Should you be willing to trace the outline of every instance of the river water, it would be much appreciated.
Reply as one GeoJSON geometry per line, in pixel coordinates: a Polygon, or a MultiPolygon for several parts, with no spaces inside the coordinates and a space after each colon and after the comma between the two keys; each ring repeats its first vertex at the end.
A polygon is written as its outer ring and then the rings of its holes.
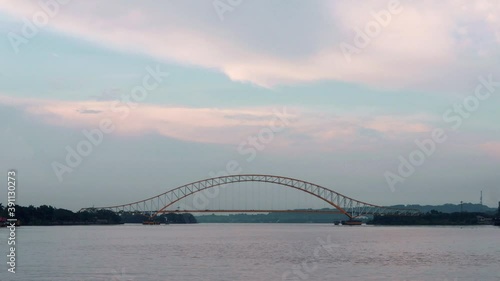
{"type": "Polygon", "coordinates": [[[3,261],[0,270],[0,280],[120,281],[203,280],[231,281],[238,280],[416,280],[500,280],[500,228],[491,226],[473,227],[410,227],[336,226],[320,224],[199,224],[195,225],[168,225],[154,226],[132,225],[104,226],[60,226],[40,227],[24,226],[17,229],[17,262],[15,275],[7,272],[7,228],[0,229],[0,250],[3,261]]]}

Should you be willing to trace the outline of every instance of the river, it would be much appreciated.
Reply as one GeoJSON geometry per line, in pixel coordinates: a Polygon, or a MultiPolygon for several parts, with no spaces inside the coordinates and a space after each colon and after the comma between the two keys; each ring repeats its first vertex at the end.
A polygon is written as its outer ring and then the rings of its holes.
{"type": "Polygon", "coordinates": [[[337,226],[322,224],[198,224],[194,225],[166,225],[154,226],[132,225],[102,226],[24,226],[17,229],[16,274],[7,273],[7,228],[0,229],[0,250],[3,261],[0,270],[0,280],[46,281],[154,281],[213,280],[221,281],[250,280],[254,281],[277,280],[447,280],[500,280],[500,228],[491,226],[471,227],[411,227],[337,226]]]}

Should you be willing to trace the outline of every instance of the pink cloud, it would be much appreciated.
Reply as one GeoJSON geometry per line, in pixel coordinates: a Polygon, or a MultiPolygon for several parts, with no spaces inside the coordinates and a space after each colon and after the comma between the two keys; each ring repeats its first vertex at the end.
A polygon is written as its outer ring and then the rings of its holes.
{"type": "MultiPolygon", "coordinates": [[[[389,1],[321,1],[308,3],[316,13],[304,14],[306,18],[286,19],[292,24],[299,23],[308,27],[295,30],[294,36],[274,36],[274,33],[286,33],[289,28],[285,25],[271,29],[259,27],[275,23],[277,15],[261,22],[255,22],[255,13],[263,13],[256,4],[239,6],[230,22],[221,23],[210,1],[200,2],[196,8],[187,3],[165,6],[159,2],[135,2],[107,1],[98,5],[93,1],[73,1],[60,8],[60,12],[49,21],[50,27],[58,31],[103,45],[114,49],[145,54],[161,60],[218,69],[234,80],[249,82],[266,87],[271,87],[276,85],[329,79],[359,83],[388,88],[412,87],[454,87],[459,88],[464,79],[453,79],[453,83],[442,82],[448,77],[477,77],[478,72],[492,71],[496,69],[478,69],[479,65],[488,65],[491,56],[497,55],[500,43],[500,2],[492,0],[460,1],[449,0],[436,3],[432,1],[400,1],[404,11],[393,16],[390,23],[364,48],[348,63],[339,47],[342,42],[354,44],[355,28],[363,29],[367,23],[373,20],[372,13],[386,8],[389,1]],[[290,45],[299,43],[308,45],[292,56],[286,54],[290,45]],[[307,38],[312,33],[322,40],[298,41],[292,38],[307,38]],[[477,34],[482,34],[482,38],[493,38],[487,42],[477,43],[477,34]],[[265,46],[281,46],[281,53],[265,46]],[[322,20],[307,20],[307,16],[322,20]],[[242,25],[256,28],[241,29],[242,25]]],[[[19,17],[31,18],[40,8],[37,2],[25,2],[0,0],[0,11],[4,11],[19,17]]],[[[265,10],[274,10],[266,5],[265,10]]]]}
{"type": "Polygon", "coordinates": [[[398,134],[413,133],[420,133],[428,132],[432,129],[429,125],[422,123],[423,120],[430,119],[423,116],[411,116],[407,117],[395,118],[392,116],[379,116],[368,122],[367,121],[366,128],[378,131],[384,133],[398,134]]]}
{"type": "Polygon", "coordinates": [[[497,157],[500,157],[500,142],[489,142],[481,144],[479,146],[482,150],[490,155],[497,157]]]}
{"type": "MultiPolygon", "coordinates": [[[[116,126],[116,133],[123,135],[139,135],[147,133],[157,133],[161,135],[188,141],[215,143],[233,143],[256,131],[261,128],[268,126],[275,117],[273,108],[245,109],[194,108],[180,107],[169,107],[146,104],[139,104],[134,108],[130,107],[123,103],[115,101],[61,101],[29,99],[18,99],[4,96],[0,96],[0,104],[4,104],[23,108],[28,114],[38,117],[44,122],[51,125],[74,128],[97,128],[101,120],[110,119],[116,126]]],[[[284,114],[283,118],[293,118],[293,115],[284,114]]]]}
{"type": "Polygon", "coordinates": [[[278,146],[291,145],[305,141],[310,144],[329,147],[333,144],[350,144],[355,141],[362,143],[376,136],[364,136],[360,131],[369,129],[385,139],[400,140],[429,130],[428,119],[423,116],[364,116],[344,114],[340,116],[326,113],[313,113],[300,108],[281,108],[261,107],[232,109],[218,108],[199,108],[177,107],[147,104],[139,104],[134,108],[130,108],[121,103],[110,101],[62,101],[14,98],[0,95],[0,104],[21,108],[28,114],[47,124],[63,127],[82,129],[98,128],[100,121],[108,118],[115,124],[116,128],[114,133],[125,136],[155,133],[161,135],[186,141],[237,145],[251,136],[259,133],[262,129],[269,128],[272,123],[276,126],[281,126],[284,119],[288,124],[283,134],[274,145],[278,146]]]}

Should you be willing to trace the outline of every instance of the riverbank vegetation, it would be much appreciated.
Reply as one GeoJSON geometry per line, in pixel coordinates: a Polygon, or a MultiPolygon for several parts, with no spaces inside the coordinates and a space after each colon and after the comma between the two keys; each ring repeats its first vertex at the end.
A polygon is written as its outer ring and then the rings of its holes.
{"type": "Polygon", "coordinates": [[[477,212],[462,212],[444,213],[433,210],[418,216],[393,216],[389,215],[379,216],[374,216],[372,221],[368,224],[381,225],[470,225],[493,224],[494,218],[493,214],[477,212]]]}
{"type": "MultiPolygon", "coordinates": [[[[188,224],[197,223],[196,218],[192,214],[188,213],[168,213],[164,214],[154,217],[153,221],[162,223],[177,224],[188,224]]],[[[141,223],[149,218],[145,216],[138,214],[122,214],[121,217],[123,223],[141,223]]]]}
{"type": "MultiPolygon", "coordinates": [[[[101,224],[141,223],[148,219],[148,217],[140,214],[117,214],[109,210],[91,209],[80,212],[74,212],[70,210],[58,208],[51,206],[43,205],[36,207],[31,205],[27,207],[16,205],[15,210],[15,217],[23,225],[78,225],[101,224]]],[[[178,224],[197,223],[196,219],[192,214],[186,213],[174,214],[176,213],[170,213],[155,217],[154,220],[163,223],[167,222],[174,224],[178,224]]],[[[7,208],[0,204],[0,218],[11,218],[7,208]]]]}
{"type": "MultiPolygon", "coordinates": [[[[120,216],[109,210],[95,210],[79,212],[74,212],[70,210],[52,207],[53,206],[42,205],[38,207],[35,207],[31,205],[27,207],[16,205],[15,208],[15,218],[23,225],[76,225],[99,224],[120,224],[120,216]]],[[[0,203],[0,217],[11,218],[9,215],[8,208],[4,207],[0,203]]]]}

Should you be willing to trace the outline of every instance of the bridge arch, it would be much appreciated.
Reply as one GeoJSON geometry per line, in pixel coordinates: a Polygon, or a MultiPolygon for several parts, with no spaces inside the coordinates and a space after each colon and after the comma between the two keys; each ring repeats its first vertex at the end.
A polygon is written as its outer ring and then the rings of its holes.
{"type": "MultiPolygon", "coordinates": [[[[341,207],[323,197],[304,188],[300,188],[296,186],[289,183],[280,182],[280,181],[276,182],[264,180],[256,180],[249,178],[244,177],[244,178],[238,181],[233,182],[229,181],[228,182],[220,181],[212,181],[204,187],[193,191],[171,202],[163,207],[151,216],[153,217],[161,213],[166,209],[181,200],[194,195],[199,192],[225,185],[229,185],[233,183],[246,182],[262,182],[275,184],[284,186],[292,188],[307,193],[320,199],[326,202],[335,208],[343,214],[348,216],[348,217],[352,218],[350,214],[345,210],[341,207]]],[[[318,186],[319,188],[323,188],[323,187],[318,186]]],[[[325,188],[323,189],[329,190],[325,188]]]]}
{"type": "MultiPolygon", "coordinates": [[[[202,191],[228,184],[243,182],[262,182],[274,184],[296,189],[318,198],[326,202],[343,214],[352,219],[353,218],[365,215],[382,214],[392,214],[397,213],[412,214],[419,213],[415,210],[385,207],[360,201],[344,195],[325,187],[302,180],[286,177],[270,175],[250,174],[245,175],[233,175],[223,176],[205,179],[183,185],[153,197],[131,203],[120,205],[105,207],[98,207],[93,209],[106,209],[118,212],[137,212],[150,213],[152,218],[163,212],[169,207],[181,200],[202,191]]],[[[85,208],[80,211],[91,209],[85,208]]]]}

